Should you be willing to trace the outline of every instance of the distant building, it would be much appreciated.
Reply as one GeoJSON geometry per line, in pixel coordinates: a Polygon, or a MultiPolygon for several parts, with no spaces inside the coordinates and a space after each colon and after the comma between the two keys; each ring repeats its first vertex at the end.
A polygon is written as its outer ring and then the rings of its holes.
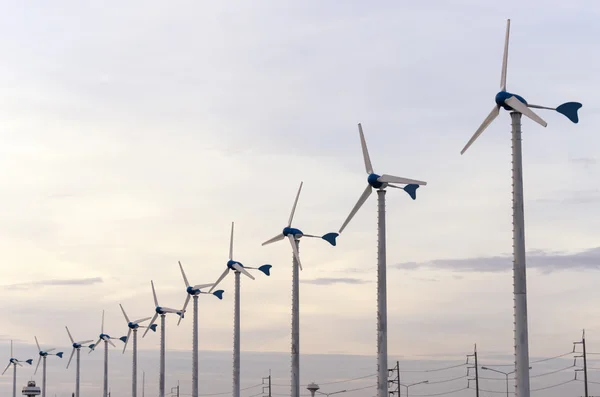
{"type": "Polygon", "coordinates": [[[40,387],[37,387],[35,381],[31,380],[33,381],[28,381],[27,386],[22,389],[22,394],[25,396],[37,396],[41,394],[41,391],[40,387]]]}

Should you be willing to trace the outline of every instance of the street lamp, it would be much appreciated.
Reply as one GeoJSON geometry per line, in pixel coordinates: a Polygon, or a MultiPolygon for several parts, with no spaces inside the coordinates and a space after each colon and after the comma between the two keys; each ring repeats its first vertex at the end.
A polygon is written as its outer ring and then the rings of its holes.
{"type": "MultiPolygon", "coordinates": [[[[506,377],[506,396],[508,397],[509,395],[509,378],[508,376],[516,372],[514,370],[510,372],[505,372],[491,368],[483,366],[482,365],[482,370],[486,370],[496,372],[502,374],[506,377]]],[[[528,369],[532,369],[531,365],[528,369]]]]}
{"type": "Polygon", "coordinates": [[[341,390],[333,392],[327,393],[322,392],[318,391],[320,388],[318,385],[313,382],[307,386],[307,389],[311,392],[311,396],[314,397],[316,392],[317,393],[324,395],[328,397],[335,394],[347,392],[347,390],[341,390]]]}
{"type": "Polygon", "coordinates": [[[405,385],[400,383],[400,386],[402,386],[406,388],[406,397],[408,397],[409,393],[409,388],[413,386],[421,384],[425,384],[428,383],[428,380],[424,380],[426,381],[423,381],[411,384],[405,385]]]}

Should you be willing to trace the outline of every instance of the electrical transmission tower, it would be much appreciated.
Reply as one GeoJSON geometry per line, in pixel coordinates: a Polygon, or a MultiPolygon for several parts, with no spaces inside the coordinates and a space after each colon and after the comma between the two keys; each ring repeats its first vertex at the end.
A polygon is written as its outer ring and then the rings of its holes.
{"type": "Polygon", "coordinates": [[[584,397],[589,397],[588,390],[587,364],[586,342],[585,341],[585,329],[582,332],[582,337],[581,341],[577,342],[573,342],[573,352],[575,352],[577,343],[582,345],[582,355],[574,357],[574,364],[575,366],[578,358],[583,358],[583,368],[579,369],[575,369],[575,379],[577,379],[577,372],[582,371],[584,375],[584,393],[585,393],[584,397]]]}
{"type": "Polygon", "coordinates": [[[474,353],[469,355],[467,355],[467,360],[466,364],[469,364],[469,358],[472,357],[474,358],[474,365],[472,366],[467,367],[467,376],[470,376],[469,371],[470,369],[474,369],[475,373],[475,378],[469,378],[467,387],[471,386],[469,384],[471,380],[474,380],[475,382],[476,393],[476,397],[479,397],[479,386],[478,365],[478,360],[476,344],[474,346],[474,353]]]}
{"type": "Polygon", "coordinates": [[[262,388],[262,392],[264,396],[265,393],[267,397],[272,397],[271,390],[271,370],[269,370],[269,374],[267,377],[263,377],[262,380],[262,384],[266,386],[263,386],[262,388]],[[265,385],[265,381],[267,381],[266,385],[265,385]]]}
{"type": "Polygon", "coordinates": [[[388,370],[388,374],[389,396],[393,396],[397,393],[398,397],[400,397],[400,378],[399,361],[396,361],[396,366],[388,370]],[[395,391],[394,389],[395,386],[395,391]]]}

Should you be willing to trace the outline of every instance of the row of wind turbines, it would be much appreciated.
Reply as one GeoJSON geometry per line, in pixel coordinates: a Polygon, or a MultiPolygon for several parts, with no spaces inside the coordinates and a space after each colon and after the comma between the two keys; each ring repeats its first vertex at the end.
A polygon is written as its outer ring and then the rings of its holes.
{"type": "MultiPolygon", "coordinates": [[[[376,188],[378,199],[377,211],[378,233],[377,260],[377,397],[388,397],[386,265],[386,236],[385,197],[388,187],[404,190],[415,201],[418,186],[424,186],[427,182],[374,172],[361,124],[358,124],[359,133],[365,169],[367,174],[367,186],[337,233],[328,233],[322,236],[305,234],[300,229],[291,226],[302,187],[301,183],[295,198],[291,213],[286,225],[280,233],[262,244],[266,245],[287,239],[291,246],[293,255],[292,280],[292,298],[291,397],[300,397],[299,272],[302,268],[299,251],[299,242],[302,237],[320,238],[335,246],[335,241],[376,188]]],[[[520,96],[506,91],[506,84],[510,20],[507,21],[503,60],[501,72],[501,90],[495,97],[495,106],[461,152],[465,152],[499,114],[500,107],[510,111],[512,120],[513,192],[514,284],[516,389],[518,397],[529,397],[529,370],[526,285],[521,135],[521,114],[545,127],[547,123],[530,108],[556,110],[574,123],[578,122],[577,110],[583,106],[577,102],[569,102],[553,108],[529,104],[520,96]]],[[[232,223],[229,256],[224,272],[215,283],[209,284],[190,285],[181,265],[180,267],[188,295],[182,309],[173,309],[160,306],[152,283],[155,307],[155,313],[148,326],[139,325],[151,318],[130,321],[122,306],[121,307],[129,328],[128,335],[120,338],[125,343],[124,351],[133,332],[133,356],[132,397],[136,396],[137,329],[146,328],[143,337],[150,330],[156,331],[156,319],[160,316],[161,336],[159,396],[164,397],[165,367],[165,318],[167,314],[177,314],[181,322],[190,299],[194,298],[193,307],[192,397],[198,397],[198,355],[197,342],[198,334],[197,299],[202,294],[211,294],[222,300],[223,290],[214,289],[232,270],[235,275],[234,322],[234,344],[233,397],[240,397],[240,274],[255,279],[247,270],[258,270],[269,276],[271,265],[264,265],[257,268],[248,267],[233,259],[233,227],[232,223]]],[[[91,352],[103,340],[105,345],[104,384],[104,397],[107,396],[108,376],[107,372],[108,344],[114,346],[109,335],[105,334],[103,326],[97,343],[89,346],[91,352]]],[[[84,344],[92,341],[74,342],[69,332],[73,347],[72,357],[77,352],[76,396],[79,397],[79,351],[84,344]]],[[[42,351],[38,346],[40,358],[44,360],[44,374],[46,358],[53,349],[42,351]]],[[[8,367],[13,364],[15,369],[21,362],[12,357],[8,367]]],[[[45,394],[45,376],[42,388],[45,394]]],[[[60,357],[63,353],[55,353],[60,357]]]]}

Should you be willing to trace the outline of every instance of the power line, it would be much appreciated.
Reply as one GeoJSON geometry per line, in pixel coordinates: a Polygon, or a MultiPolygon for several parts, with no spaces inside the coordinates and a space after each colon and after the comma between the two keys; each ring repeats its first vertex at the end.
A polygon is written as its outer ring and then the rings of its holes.
{"type": "Polygon", "coordinates": [[[420,372],[424,373],[441,371],[456,368],[462,367],[467,365],[467,363],[463,363],[461,364],[445,367],[437,368],[433,369],[417,370],[400,370],[400,372],[420,372]]]}
{"type": "Polygon", "coordinates": [[[439,393],[433,394],[411,394],[412,397],[431,397],[444,395],[451,394],[468,389],[468,387],[463,387],[463,388],[450,391],[446,392],[439,393]]]}
{"type": "Polygon", "coordinates": [[[552,388],[558,387],[575,381],[575,379],[572,379],[561,383],[545,387],[535,389],[531,389],[532,392],[537,391],[546,390],[552,388]]]}
{"type": "Polygon", "coordinates": [[[559,372],[564,371],[568,369],[573,368],[576,366],[574,365],[570,365],[570,366],[556,370],[549,372],[536,375],[532,376],[529,377],[531,378],[535,378],[549,375],[554,374],[559,372]]]}
{"type": "Polygon", "coordinates": [[[443,380],[437,381],[428,381],[427,385],[436,384],[445,383],[457,380],[466,378],[469,375],[464,375],[455,378],[443,380]]]}
{"type": "MultiPolygon", "coordinates": [[[[227,391],[229,392],[214,393],[206,394],[199,394],[199,396],[211,396],[226,395],[231,394],[231,391],[227,391]]],[[[240,389],[240,391],[242,391],[252,389],[263,385],[262,383],[260,384],[255,385],[240,389]]]]}
{"type": "MultiPolygon", "coordinates": [[[[564,357],[570,355],[575,354],[573,353],[575,352],[571,351],[570,352],[559,355],[541,359],[535,361],[531,361],[530,364],[538,363],[552,360],[564,357]]],[[[510,364],[480,364],[483,366],[496,367],[509,366],[513,366],[516,364],[512,363],[510,364]]],[[[586,353],[589,354],[591,353],[586,353]]]]}
{"type": "MultiPolygon", "coordinates": [[[[369,374],[371,375],[367,375],[355,378],[346,379],[342,380],[323,383],[318,383],[321,385],[327,385],[343,383],[355,381],[364,379],[376,376],[378,374],[369,374]]],[[[290,384],[278,384],[272,383],[271,386],[286,387],[290,387],[290,384]]],[[[304,384],[300,386],[303,387],[307,387],[308,385],[309,384],[304,384]]]]}

